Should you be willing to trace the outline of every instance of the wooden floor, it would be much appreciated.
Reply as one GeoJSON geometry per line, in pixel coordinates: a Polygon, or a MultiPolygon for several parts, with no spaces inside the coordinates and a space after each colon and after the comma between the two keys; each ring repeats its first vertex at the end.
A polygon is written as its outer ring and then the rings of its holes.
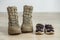
{"type": "MultiPolygon", "coordinates": [[[[15,35],[11,36],[13,35],[8,35],[8,16],[6,12],[6,14],[4,13],[0,13],[0,40],[60,40],[60,13],[33,13],[33,17],[32,17],[34,32],[36,28],[35,27],[37,23],[41,23],[45,25],[46,24],[52,24],[54,28],[55,32],[54,31],[54,35],[45,35],[47,34],[39,35],[35,35],[35,32],[31,33],[24,33],[19,35],[15,35]]],[[[21,12],[19,15],[19,23],[20,27],[22,23],[22,17],[23,19],[22,14],[21,12]]]]}

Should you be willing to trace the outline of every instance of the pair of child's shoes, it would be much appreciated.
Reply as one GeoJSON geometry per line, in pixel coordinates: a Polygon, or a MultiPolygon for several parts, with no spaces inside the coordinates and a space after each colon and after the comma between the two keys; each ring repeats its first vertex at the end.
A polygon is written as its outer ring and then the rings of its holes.
{"type": "Polygon", "coordinates": [[[45,33],[45,34],[50,35],[54,34],[54,29],[52,25],[48,24],[45,25],[45,26],[42,24],[37,24],[36,27],[36,34],[40,34],[41,35],[45,33]]]}

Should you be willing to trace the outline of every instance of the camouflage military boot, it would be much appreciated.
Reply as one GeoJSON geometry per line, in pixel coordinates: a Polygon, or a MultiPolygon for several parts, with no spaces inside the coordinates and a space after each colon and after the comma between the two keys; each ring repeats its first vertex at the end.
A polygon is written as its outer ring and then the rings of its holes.
{"type": "Polygon", "coordinates": [[[26,5],[24,6],[23,17],[23,21],[21,29],[23,33],[26,33],[33,32],[33,28],[32,21],[32,13],[33,7],[31,6],[26,5]]]}
{"type": "Polygon", "coordinates": [[[20,26],[19,26],[18,22],[18,18],[17,7],[13,6],[11,7],[7,7],[8,15],[9,22],[8,25],[8,34],[15,35],[22,33],[21,32],[20,26]]]}

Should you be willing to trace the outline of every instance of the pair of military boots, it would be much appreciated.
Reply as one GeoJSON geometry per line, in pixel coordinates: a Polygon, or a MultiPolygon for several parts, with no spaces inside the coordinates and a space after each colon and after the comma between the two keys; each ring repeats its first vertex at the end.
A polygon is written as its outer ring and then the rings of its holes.
{"type": "Polygon", "coordinates": [[[40,35],[39,34],[41,35],[45,33],[45,34],[50,35],[54,34],[54,29],[52,25],[48,24],[45,25],[45,26],[42,24],[37,24],[36,27],[36,34],[40,35]]]}

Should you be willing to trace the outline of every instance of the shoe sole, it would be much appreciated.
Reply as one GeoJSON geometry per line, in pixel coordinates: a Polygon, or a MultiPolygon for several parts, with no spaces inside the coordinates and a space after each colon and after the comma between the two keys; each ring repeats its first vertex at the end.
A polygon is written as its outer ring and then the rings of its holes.
{"type": "Polygon", "coordinates": [[[45,33],[43,32],[37,32],[34,34],[39,35],[43,35],[45,33]]]}
{"type": "Polygon", "coordinates": [[[49,35],[53,35],[55,33],[53,32],[46,32],[45,34],[49,35]]]}
{"type": "Polygon", "coordinates": [[[55,33],[53,32],[47,32],[46,28],[44,32],[44,33],[48,35],[53,35],[55,33]]]}

